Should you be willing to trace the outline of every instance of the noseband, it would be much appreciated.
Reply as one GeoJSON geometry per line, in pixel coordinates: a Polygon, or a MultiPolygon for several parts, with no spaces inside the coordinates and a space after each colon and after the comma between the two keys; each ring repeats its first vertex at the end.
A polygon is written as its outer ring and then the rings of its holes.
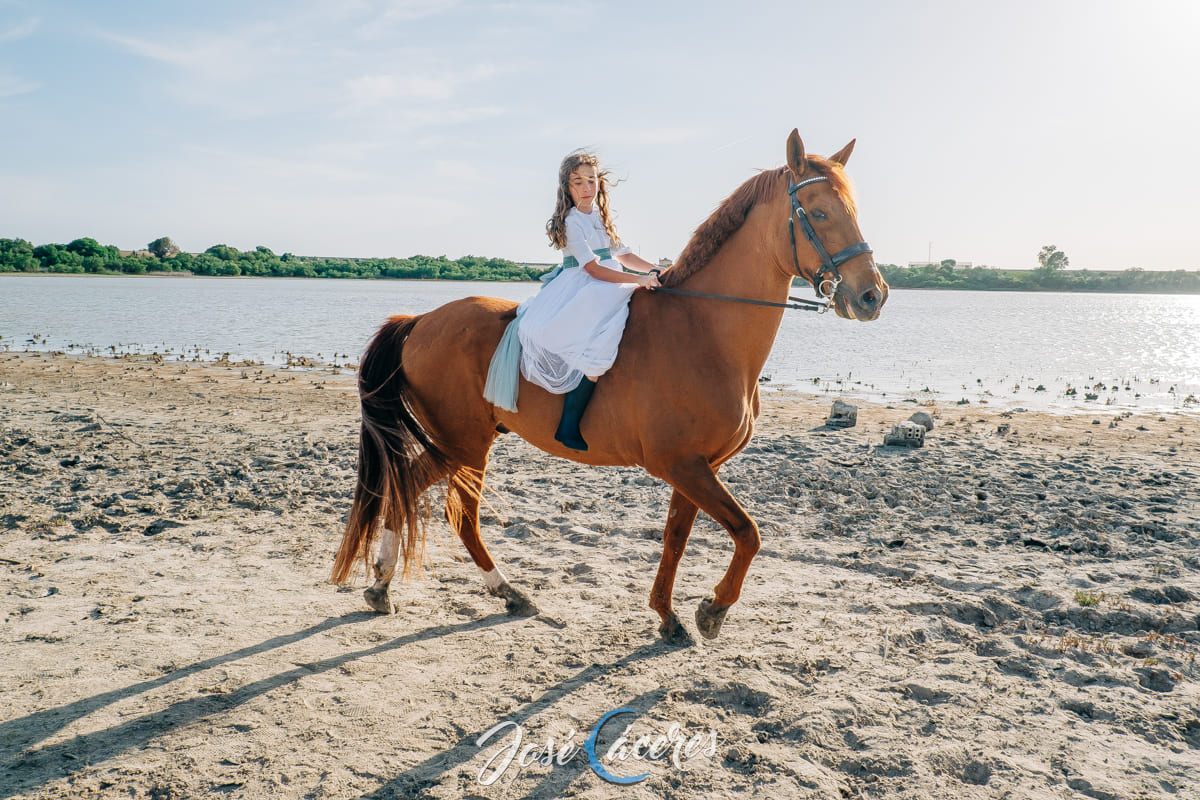
{"type": "Polygon", "coordinates": [[[830,256],[822,244],[796,194],[798,190],[807,185],[828,180],[824,175],[806,179],[794,184],[789,184],[788,192],[791,198],[792,213],[789,217],[789,232],[795,269],[799,277],[805,277],[799,266],[794,221],[798,219],[806,238],[821,260],[821,266],[810,280],[818,297],[827,300],[832,300],[841,279],[838,267],[854,257],[874,252],[864,240],[852,245],[830,256]]]}

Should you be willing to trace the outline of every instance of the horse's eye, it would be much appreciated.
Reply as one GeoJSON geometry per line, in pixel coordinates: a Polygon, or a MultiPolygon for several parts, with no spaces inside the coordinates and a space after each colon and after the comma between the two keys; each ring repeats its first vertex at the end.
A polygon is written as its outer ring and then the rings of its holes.
{"type": "Polygon", "coordinates": [[[814,210],[811,214],[815,220],[822,221],[827,219],[827,215],[824,211],[818,210],[814,210]]]}

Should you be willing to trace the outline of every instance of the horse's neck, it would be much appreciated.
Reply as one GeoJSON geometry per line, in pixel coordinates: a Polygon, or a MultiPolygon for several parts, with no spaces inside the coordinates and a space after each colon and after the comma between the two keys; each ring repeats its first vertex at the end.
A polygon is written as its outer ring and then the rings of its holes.
{"type": "Polygon", "coordinates": [[[785,232],[789,209],[779,202],[767,202],[752,208],[739,228],[733,232],[706,264],[680,283],[680,288],[781,303],[790,288],[790,277],[782,259],[790,263],[791,257],[785,232]]]}
{"type": "MultiPolygon", "coordinates": [[[[756,209],[704,267],[680,283],[679,288],[693,292],[778,303],[786,302],[792,279],[779,267],[780,245],[770,228],[770,209],[756,209]]],[[[771,349],[782,318],[783,309],[720,300],[698,299],[689,306],[689,312],[701,316],[701,328],[711,333],[709,346],[717,348],[723,356],[721,362],[740,366],[743,379],[755,385],[771,349]]]]}

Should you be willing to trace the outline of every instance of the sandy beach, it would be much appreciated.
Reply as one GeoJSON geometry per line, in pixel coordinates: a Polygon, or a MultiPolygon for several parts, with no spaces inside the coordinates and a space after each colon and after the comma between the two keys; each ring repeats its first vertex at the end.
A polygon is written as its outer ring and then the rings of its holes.
{"type": "MultiPolygon", "coordinates": [[[[595,469],[552,458],[509,435],[493,451],[483,535],[508,576],[541,606],[543,618],[508,617],[444,523],[434,527],[426,573],[392,589],[396,614],[370,614],[361,596],[364,580],[339,588],[327,580],[354,484],[358,415],[353,372],[0,352],[0,566],[5,581],[0,672],[0,798],[710,798],[1200,798],[1200,417],[1194,414],[1123,414],[1102,408],[1065,416],[991,410],[986,406],[859,405],[856,428],[824,427],[832,398],[767,393],[754,440],[720,475],[762,528],[763,546],[718,639],[679,649],[660,642],[648,603],[671,489],[637,469],[595,469]],[[936,423],[921,449],[882,447],[885,432],[920,409],[936,423]]],[[[727,534],[702,514],[680,568],[674,599],[685,624],[724,571],[733,549],[727,534]]]]}

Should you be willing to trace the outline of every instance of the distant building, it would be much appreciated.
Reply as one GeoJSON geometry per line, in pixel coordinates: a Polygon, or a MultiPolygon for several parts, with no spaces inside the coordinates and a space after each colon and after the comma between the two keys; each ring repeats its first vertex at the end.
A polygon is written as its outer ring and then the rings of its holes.
{"type": "Polygon", "coordinates": [[[673,264],[673,260],[666,258],[660,258],[658,262],[658,267],[665,269],[670,268],[673,264]]]}
{"type": "MultiPolygon", "coordinates": [[[[908,262],[907,267],[909,268],[940,267],[942,264],[941,260],[937,262],[923,261],[914,261],[912,262],[908,262]]],[[[972,262],[963,262],[954,260],[954,268],[970,268],[974,266],[972,262]]]]}

